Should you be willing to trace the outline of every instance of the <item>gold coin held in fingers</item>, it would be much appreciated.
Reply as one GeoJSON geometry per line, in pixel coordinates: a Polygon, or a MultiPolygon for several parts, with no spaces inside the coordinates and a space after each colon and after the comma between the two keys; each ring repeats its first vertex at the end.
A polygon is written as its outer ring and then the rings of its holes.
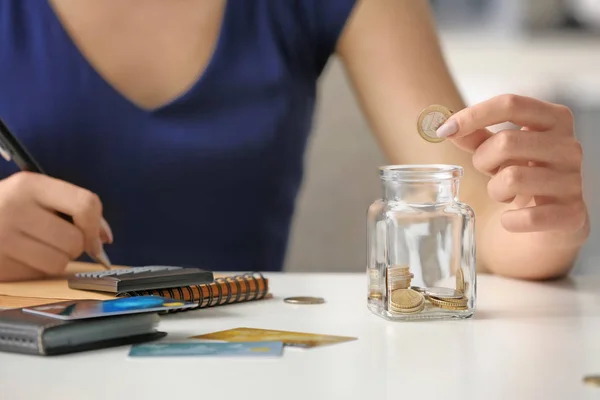
{"type": "Polygon", "coordinates": [[[439,138],[436,133],[437,129],[454,113],[446,107],[439,105],[430,105],[420,112],[417,122],[417,130],[420,136],[425,140],[432,143],[439,143],[445,140],[445,138],[439,138]]]}

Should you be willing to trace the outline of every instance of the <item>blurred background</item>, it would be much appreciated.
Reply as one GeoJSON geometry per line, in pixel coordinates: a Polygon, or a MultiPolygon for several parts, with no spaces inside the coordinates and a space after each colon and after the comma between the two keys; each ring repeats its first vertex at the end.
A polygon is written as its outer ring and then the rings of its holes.
{"type": "MultiPolygon", "coordinates": [[[[472,104],[502,93],[514,93],[536,97],[570,106],[576,117],[576,133],[584,148],[584,181],[592,225],[592,233],[573,273],[578,274],[600,269],[600,252],[598,226],[600,222],[600,197],[598,181],[600,173],[600,115],[600,0],[430,0],[435,13],[446,58],[467,104],[472,104]]],[[[285,269],[291,272],[361,272],[365,270],[366,244],[365,220],[367,207],[380,195],[377,168],[385,162],[360,111],[339,63],[333,58],[321,80],[319,108],[306,158],[306,175],[298,203],[290,240],[285,269]]]]}

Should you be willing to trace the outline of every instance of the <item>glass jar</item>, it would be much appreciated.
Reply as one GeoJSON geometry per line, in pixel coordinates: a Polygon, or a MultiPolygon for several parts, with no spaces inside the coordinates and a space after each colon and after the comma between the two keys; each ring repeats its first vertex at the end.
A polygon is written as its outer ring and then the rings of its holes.
{"type": "Polygon", "coordinates": [[[475,216],[471,207],[458,200],[459,182],[463,175],[463,167],[448,165],[393,165],[379,168],[382,185],[382,198],[375,201],[368,209],[367,224],[367,254],[368,308],[377,315],[389,320],[403,320],[469,318],[474,314],[476,298],[475,238],[474,234],[475,216]]]}

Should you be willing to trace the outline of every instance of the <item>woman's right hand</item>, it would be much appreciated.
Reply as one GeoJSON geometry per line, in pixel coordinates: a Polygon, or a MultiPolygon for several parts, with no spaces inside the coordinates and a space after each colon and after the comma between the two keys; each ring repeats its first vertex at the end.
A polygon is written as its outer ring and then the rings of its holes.
{"type": "Polygon", "coordinates": [[[27,172],[20,172],[0,181],[0,281],[18,281],[60,275],[70,261],[76,259],[85,251],[91,255],[98,256],[105,255],[102,243],[112,243],[113,238],[110,228],[102,216],[102,204],[97,195],[87,190],[63,181],[40,174],[27,172]],[[62,219],[57,212],[72,216],[74,224],[62,219]]]}

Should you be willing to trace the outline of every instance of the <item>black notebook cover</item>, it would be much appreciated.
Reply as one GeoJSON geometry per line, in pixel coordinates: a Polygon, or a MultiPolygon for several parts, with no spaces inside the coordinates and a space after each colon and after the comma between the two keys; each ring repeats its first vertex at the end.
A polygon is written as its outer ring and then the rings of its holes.
{"type": "Polygon", "coordinates": [[[160,339],[167,333],[155,331],[159,316],[155,313],[128,315],[73,321],[65,321],[44,316],[24,312],[20,309],[0,311],[0,351],[7,352],[47,356],[71,353],[145,342],[160,339]]]}

